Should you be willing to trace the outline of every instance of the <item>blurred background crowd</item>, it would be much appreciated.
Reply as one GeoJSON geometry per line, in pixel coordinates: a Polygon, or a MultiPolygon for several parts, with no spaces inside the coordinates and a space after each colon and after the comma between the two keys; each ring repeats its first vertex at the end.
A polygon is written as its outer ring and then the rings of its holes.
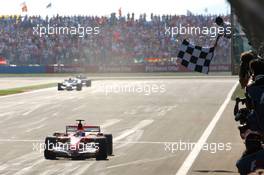
{"type": "MultiPolygon", "coordinates": [[[[97,64],[95,65],[116,64],[126,65],[129,64],[174,64],[176,59],[179,46],[183,39],[187,39],[196,45],[205,46],[213,46],[215,38],[204,35],[179,34],[174,36],[166,35],[165,26],[179,26],[180,23],[183,26],[206,27],[210,27],[214,25],[214,19],[218,16],[210,15],[167,15],[159,16],[151,15],[148,20],[145,14],[136,19],[134,14],[129,14],[117,17],[115,13],[108,17],[80,16],[55,16],[51,18],[43,18],[39,16],[22,17],[20,16],[7,16],[0,17],[0,56],[6,58],[10,64],[23,65],[35,64],[40,65],[65,64],[97,64]],[[33,34],[33,27],[38,25],[43,26],[48,26],[77,26],[78,24],[84,27],[99,27],[100,33],[97,35],[85,35],[85,37],[80,37],[77,35],[50,35],[43,37],[33,34]]],[[[223,38],[218,42],[218,46],[215,51],[215,55],[212,64],[230,64],[231,49],[230,44],[230,39],[223,38]]],[[[225,21],[230,21],[229,16],[222,16],[225,21]]]]}

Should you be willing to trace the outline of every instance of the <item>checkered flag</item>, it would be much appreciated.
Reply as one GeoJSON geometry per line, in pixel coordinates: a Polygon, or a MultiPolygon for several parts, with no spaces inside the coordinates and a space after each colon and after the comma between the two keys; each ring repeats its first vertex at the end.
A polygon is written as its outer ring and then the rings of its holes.
{"type": "Polygon", "coordinates": [[[190,44],[187,40],[183,40],[183,41],[180,47],[179,52],[177,57],[181,64],[190,70],[202,73],[208,74],[211,61],[214,55],[214,50],[216,45],[213,47],[205,47],[197,46],[190,44]]]}

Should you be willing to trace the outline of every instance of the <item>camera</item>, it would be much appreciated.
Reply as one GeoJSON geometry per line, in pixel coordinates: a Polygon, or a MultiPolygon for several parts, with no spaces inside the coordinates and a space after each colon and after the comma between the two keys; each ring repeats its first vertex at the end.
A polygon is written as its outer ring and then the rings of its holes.
{"type": "Polygon", "coordinates": [[[240,123],[240,124],[238,127],[241,137],[244,136],[246,149],[245,154],[249,154],[254,153],[262,149],[262,138],[260,134],[256,132],[247,132],[250,130],[250,126],[248,118],[250,117],[250,112],[251,110],[246,107],[244,108],[240,108],[240,103],[243,105],[247,106],[248,102],[246,98],[236,98],[236,103],[234,109],[235,122],[236,121],[240,123]]]}
{"type": "Polygon", "coordinates": [[[247,108],[239,108],[239,104],[242,103],[242,105],[243,105],[247,104],[247,100],[246,98],[240,99],[242,98],[236,98],[236,105],[235,103],[234,111],[235,121],[239,121],[241,125],[247,124],[247,117],[249,116],[250,110],[247,108]]]}

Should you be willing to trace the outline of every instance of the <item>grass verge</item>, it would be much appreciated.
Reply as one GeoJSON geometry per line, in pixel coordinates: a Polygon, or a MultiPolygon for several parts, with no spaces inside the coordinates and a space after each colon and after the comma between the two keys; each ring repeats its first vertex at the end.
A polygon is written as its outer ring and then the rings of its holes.
{"type": "Polygon", "coordinates": [[[55,83],[47,83],[49,84],[45,84],[35,85],[22,87],[7,89],[0,90],[0,96],[2,96],[14,94],[26,92],[34,90],[42,89],[46,88],[53,87],[57,84],[55,83]]]}

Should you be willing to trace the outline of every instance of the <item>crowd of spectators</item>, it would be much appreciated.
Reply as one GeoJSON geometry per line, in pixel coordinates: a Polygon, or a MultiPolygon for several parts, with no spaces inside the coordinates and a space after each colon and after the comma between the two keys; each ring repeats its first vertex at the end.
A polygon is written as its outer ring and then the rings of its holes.
{"type": "MultiPolygon", "coordinates": [[[[114,13],[108,17],[78,16],[55,16],[51,18],[43,18],[39,16],[4,16],[0,17],[0,56],[5,57],[10,64],[22,65],[35,64],[41,65],[56,64],[98,64],[102,65],[107,64],[133,64],[146,63],[145,58],[160,58],[163,64],[171,63],[177,56],[177,50],[183,39],[187,39],[197,45],[204,46],[212,46],[216,38],[206,35],[179,34],[174,36],[166,34],[166,26],[172,27],[181,25],[183,26],[206,27],[210,27],[214,25],[214,19],[218,16],[212,15],[193,15],[189,16],[183,15],[168,15],[158,16],[152,15],[148,20],[145,14],[136,19],[134,14],[128,14],[125,16],[116,16],[114,13]],[[34,34],[33,27],[38,26],[47,26],[48,24],[51,26],[79,26],[99,27],[100,34],[94,35],[86,35],[83,37],[69,34],[65,35],[60,34],[41,36],[34,34]]],[[[213,63],[218,64],[229,64],[230,60],[231,50],[230,39],[221,38],[216,49],[213,63]]],[[[223,16],[225,21],[229,21],[229,16],[223,16]]]]}

